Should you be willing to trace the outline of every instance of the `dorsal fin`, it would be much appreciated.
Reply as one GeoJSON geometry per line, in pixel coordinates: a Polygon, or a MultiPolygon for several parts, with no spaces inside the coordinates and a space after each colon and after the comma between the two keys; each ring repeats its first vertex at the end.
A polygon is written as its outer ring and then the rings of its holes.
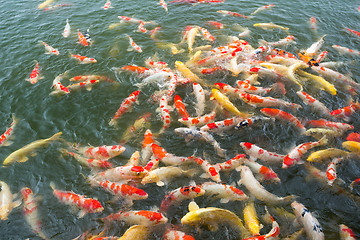
{"type": "Polygon", "coordinates": [[[188,207],[189,212],[195,211],[195,210],[199,209],[199,207],[195,201],[191,201],[188,206],[188,207]]]}

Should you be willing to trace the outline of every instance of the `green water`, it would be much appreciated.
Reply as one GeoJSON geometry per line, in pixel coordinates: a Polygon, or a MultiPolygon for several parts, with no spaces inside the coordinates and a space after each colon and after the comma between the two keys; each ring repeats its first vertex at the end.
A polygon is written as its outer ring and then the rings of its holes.
{"type": "MultiPolygon", "coordinates": [[[[228,0],[223,4],[169,5],[168,15],[155,1],[112,1],[113,8],[107,11],[102,10],[105,1],[67,1],[73,5],[46,12],[36,9],[40,1],[0,1],[0,57],[1,61],[0,88],[0,133],[4,132],[11,122],[12,113],[20,119],[14,134],[15,138],[13,145],[0,148],[0,159],[4,159],[12,152],[35,140],[49,137],[62,130],[64,139],[86,145],[110,145],[117,144],[126,128],[133,124],[134,120],[146,112],[151,112],[151,128],[155,133],[163,126],[156,110],[157,104],[147,100],[156,89],[152,87],[144,88],[138,104],[131,113],[126,113],[119,122],[118,129],[107,124],[124,98],[137,89],[133,84],[142,80],[128,73],[115,74],[110,68],[133,64],[144,66],[144,60],[156,54],[173,69],[175,60],[187,61],[187,54],[173,55],[169,50],[157,48],[153,41],[147,34],[136,32],[136,25],[125,25],[113,30],[107,29],[110,24],[118,22],[118,15],[130,16],[147,21],[155,21],[161,28],[158,38],[163,41],[178,43],[187,24],[208,27],[205,22],[210,20],[221,21],[226,27],[220,30],[209,29],[216,39],[214,47],[226,44],[226,35],[236,36],[239,32],[232,27],[236,24],[251,28],[251,36],[245,40],[256,46],[259,39],[274,41],[287,36],[280,30],[268,31],[251,27],[256,22],[272,22],[289,28],[297,43],[285,49],[293,53],[308,47],[322,35],[327,34],[323,49],[329,52],[328,61],[349,61],[346,65],[338,70],[359,82],[360,74],[358,58],[341,56],[330,46],[336,44],[360,50],[360,38],[345,31],[344,26],[360,31],[358,5],[357,1],[276,1],[274,9],[258,13],[253,19],[223,16],[215,11],[228,10],[248,15],[259,7],[270,3],[263,1],[244,1],[228,0]],[[92,91],[81,90],[62,97],[49,96],[53,79],[65,70],[70,70],[70,76],[93,74],[104,75],[117,81],[118,85],[106,82],[94,87],[92,91]],[[83,32],[89,27],[94,44],[89,48],[77,44],[76,28],[83,32]],[[40,71],[44,78],[34,85],[26,81],[34,65],[33,59],[40,63],[40,71]],[[96,58],[99,63],[88,65],[78,64],[69,57],[69,52],[96,58]],[[60,50],[60,56],[45,55],[43,46],[38,45],[40,40],[60,50]],[[132,36],[135,42],[142,46],[143,53],[126,51],[129,45],[126,33],[132,36]],[[61,34],[68,17],[72,31],[70,38],[63,38],[61,34]],[[308,21],[312,15],[318,20],[318,32],[311,31],[308,21]],[[108,52],[117,43],[121,52],[112,58],[108,52]]],[[[74,160],[62,157],[57,150],[62,143],[54,143],[26,162],[0,168],[0,179],[9,185],[13,193],[18,193],[22,187],[30,187],[41,199],[38,209],[44,233],[53,239],[71,239],[88,230],[99,232],[104,225],[96,219],[121,209],[121,204],[106,204],[111,196],[100,189],[90,187],[81,175],[90,173],[88,169],[82,167],[74,160]],[[80,220],[53,196],[49,182],[55,182],[58,188],[97,198],[106,207],[101,214],[89,214],[80,220]]],[[[280,196],[291,194],[299,196],[298,200],[315,213],[324,230],[326,239],[338,239],[338,224],[348,225],[360,237],[360,217],[359,203],[343,194],[338,195],[314,180],[304,181],[307,173],[301,165],[285,171],[279,168],[274,168],[282,180],[281,184],[267,184],[266,189],[280,196]]],[[[268,123],[254,128],[215,137],[228,152],[228,158],[242,152],[239,143],[245,141],[253,142],[267,149],[283,154],[296,145],[313,139],[298,135],[292,127],[268,123]]],[[[176,121],[177,116],[174,112],[172,126],[157,139],[166,150],[179,156],[186,156],[204,151],[214,156],[214,149],[204,143],[193,142],[187,146],[182,138],[174,134],[173,129],[181,126],[176,121]]],[[[0,239],[37,239],[23,217],[21,207],[12,211],[8,220],[0,222],[0,239]]],[[[190,179],[179,179],[161,188],[153,184],[142,187],[149,195],[149,199],[135,202],[133,209],[150,209],[158,205],[167,192],[189,183],[190,179]]],[[[335,97],[323,92],[305,88],[332,110],[346,105],[346,93],[341,92],[335,97]]],[[[360,176],[360,166],[357,160],[350,159],[338,167],[338,173],[347,185],[353,180],[360,176]]],[[[197,239],[236,239],[230,228],[223,227],[220,232],[212,233],[205,230],[201,233],[192,228],[185,229],[197,239]]],[[[224,204],[202,197],[198,202],[201,207],[215,206],[229,209],[242,216],[243,203],[224,204]]],[[[129,149],[122,156],[115,159],[114,164],[123,165],[132,152],[141,149],[142,134],[125,146],[129,149]]],[[[179,226],[181,217],[187,212],[186,202],[167,215],[170,223],[179,226]]],[[[190,115],[195,113],[192,103],[191,87],[177,87],[177,91],[187,102],[190,115]]],[[[121,236],[129,226],[120,223],[111,227],[109,234],[121,236]]],[[[210,82],[222,81],[233,83],[234,77],[221,75],[205,77],[210,82]]],[[[305,108],[297,113],[298,118],[315,119],[320,117],[305,108]]],[[[221,177],[228,184],[239,179],[238,173],[234,172],[221,177]]],[[[284,223],[279,225],[282,233],[289,233],[293,223],[284,223]]],[[[350,123],[359,131],[359,115],[355,114],[350,123]]],[[[164,228],[158,228],[151,239],[160,239],[164,228]]],[[[294,93],[290,91],[286,98],[301,103],[294,93]]],[[[239,102],[235,102],[239,108],[259,112],[239,102]]],[[[258,213],[264,213],[264,204],[257,202],[258,213]]],[[[333,147],[341,147],[342,138],[333,143],[333,147]]],[[[267,232],[271,227],[267,224],[263,232],[267,232]]],[[[213,157],[212,162],[225,160],[213,157]]],[[[327,166],[315,165],[322,169],[327,166]]],[[[212,110],[209,103],[207,111],[212,110]]]]}

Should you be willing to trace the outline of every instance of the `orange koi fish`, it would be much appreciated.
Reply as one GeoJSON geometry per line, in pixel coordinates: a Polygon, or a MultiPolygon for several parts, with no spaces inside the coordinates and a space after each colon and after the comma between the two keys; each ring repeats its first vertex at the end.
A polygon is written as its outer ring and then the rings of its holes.
{"type": "Polygon", "coordinates": [[[360,52],[358,50],[350,49],[349,48],[338,45],[332,45],[332,46],[335,50],[341,54],[346,54],[354,56],[360,56],[360,52]]]}
{"type": "Polygon", "coordinates": [[[317,100],[309,94],[305,92],[299,91],[295,93],[302,99],[304,103],[308,105],[314,110],[318,113],[322,114],[326,116],[330,116],[330,111],[324,104],[317,100]]]}
{"type": "Polygon", "coordinates": [[[326,174],[327,180],[329,185],[332,185],[336,179],[337,177],[336,169],[336,165],[341,162],[341,158],[334,158],[328,166],[327,169],[326,174]]]}
{"type": "Polygon", "coordinates": [[[350,228],[343,224],[341,224],[339,225],[340,229],[340,236],[341,240],[356,240],[356,237],[354,233],[350,228]]]}
{"type": "Polygon", "coordinates": [[[224,24],[221,23],[216,21],[207,21],[206,23],[218,29],[223,29],[224,28],[224,24]]]}
{"type": "Polygon", "coordinates": [[[353,30],[349,28],[345,28],[346,30],[355,35],[359,37],[360,37],[360,32],[353,30]]]}
{"type": "Polygon", "coordinates": [[[218,172],[223,171],[230,171],[236,169],[241,166],[246,158],[245,159],[245,154],[238,154],[238,155],[231,159],[227,161],[223,162],[217,163],[214,165],[215,169],[217,169],[218,172]]]}
{"type": "Polygon", "coordinates": [[[270,97],[263,97],[258,95],[246,93],[240,93],[239,96],[244,102],[254,107],[286,107],[291,109],[294,110],[301,108],[301,106],[297,104],[289,102],[283,100],[270,97]]]}
{"type": "Polygon", "coordinates": [[[100,82],[99,80],[87,80],[85,81],[73,84],[67,86],[65,87],[69,89],[69,91],[75,90],[78,90],[84,88],[88,91],[92,90],[92,87],[100,82]]]}
{"type": "Polygon", "coordinates": [[[212,42],[216,40],[215,39],[213,35],[211,35],[211,33],[206,29],[202,27],[199,27],[200,30],[202,34],[205,39],[212,42]]]}
{"type": "Polygon", "coordinates": [[[353,141],[360,142],[360,134],[358,133],[357,133],[353,132],[355,133],[351,133],[347,136],[346,140],[349,141],[353,141]]]}
{"type": "Polygon", "coordinates": [[[153,138],[153,135],[150,129],[147,129],[144,134],[144,139],[143,141],[141,154],[142,156],[142,164],[145,164],[151,157],[152,154],[151,145],[156,142],[155,141],[153,138]]]}
{"type": "Polygon", "coordinates": [[[73,54],[70,53],[70,57],[74,59],[75,59],[81,63],[79,64],[86,64],[95,63],[98,61],[94,58],[91,58],[84,56],[73,54]]]}
{"type": "Polygon", "coordinates": [[[127,36],[129,39],[129,41],[131,48],[128,48],[128,51],[134,50],[140,53],[142,52],[142,50],[140,46],[136,44],[132,38],[128,35],[127,36]]]}
{"type": "Polygon", "coordinates": [[[39,42],[44,45],[45,49],[45,54],[49,54],[58,55],[60,54],[59,51],[46,43],[42,41],[39,42]]]}
{"type": "Polygon", "coordinates": [[[179,119],[178,121],[187,126],[190,128],[196,126],[201,126],[213,121],[215,118],[216,112],[215,110],[210,113],[199,117],[187,117],[179,119]]]}
{"type": "Polygon", "coordinates": [[[49,94],[54,95],[62,95],[70,93],[70,90],[61,83],[61,80],[67,75],[68,71],[65,72],[57,76],[53,81],[52,87],[53,89],[53,91],[49,94]]]}
{"type": "Polygon", "coordinates": [[[108,10],[109,8],[113,8],[111,5],[111,1],[109,0],[107,0],[104,6],[103,7],[104,10],[108,10]]]}
{"type": "Polygon", "coordinates": [[[86,39],[83,34],[79,31],[79,29],[77,30],[78,34],[78,38],[79,42],[78,43],[84,46],[89,46],[89,45],[86,39]]]}
{"type": "Polygon", "coordinates": [[[90,177],[98,181],[103,181],[120,182],[134,180],[138,180],[142,178],[146,175],[148,171],[143,168],[145,167],[129,165],[131,166],[121,166],[109,169],[102,172],[97,172],[94,176],[90,177]]]}
{"type": "Polygon", "coordinates": [[[65,153],[72,156],[79,162],[83,165],[88,167],[92,169],[97,168],[111,168],[112,166],[112,164],[110,162],[102,160],[94,159],[90,159],[83,157],[80,155],[76,153],[65,150],[67,149],[62,149],[61,152],[65,153]]]}
{"type": "Polygon", "coordinates": [[[159,3],[165,10],[167,13],[168,11],[168,10],[166,2],[164,0],[160,0],[159,3]]]}
{"type": "Polygon", "coordinates": [[[280,182],[280,180],[277,175],[272,169],[262,165],[252,160],[245,159],[244,162],[244,164],[248,166],[251,170],[259,176],[258,179],[260,182],[264,181],[268,181],[278,183],[280,182]]]}
{"type": "Polygon", "coordinates": [[[248,16],[247,16],[234,12],[224,10],[220,10],[216,12],[220,13],[224,15],[227,15],[239,17],[246,18],[252,18],[248,16]]]}
{"type": "Polygon", "coordinates": [[[315,17],[310,17],[309,22],[312,30],[316,30],[317,28],[317,21],[315,17]]]}
{"type": "Polygon", "coordinates": [[[130,111],[131,108],[134,103],[137,102],[138,97],[140,93],[140,91],[138,90],[132,93],[126,98],[123,100],[120,107],[115,114],[109,123],[110,127],[111,126],[117,125],[116,124],[117,119],[121,117],[125,112],[130,111]]]}
{"type": "Polygon", "coordinates": [[[310,127],[323,128],[332,129],[338,131],[346,131],[354,129],[354,126],[344,123],[338,122],[334,122],[323,119],[319,119],[321,120],[310,120],[306,122],[306,125],[310,127]]]}
{"type": "Polygon", "coordinates": [[[224,131],[228,130],[233,129],[233,127],[237,125],[239,122],[243,120],[243,118],[238,116],[237,117],[229,118],[224,120],[211,123],[209,123],[201,127],[200,130],[201,131],[205,132],[206,131],[214,132],[220,134],[224,131]]]}

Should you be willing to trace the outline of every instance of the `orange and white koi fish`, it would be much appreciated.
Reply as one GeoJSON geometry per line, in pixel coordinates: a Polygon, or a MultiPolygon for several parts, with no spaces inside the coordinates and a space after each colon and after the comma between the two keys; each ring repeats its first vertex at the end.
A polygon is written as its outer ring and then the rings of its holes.
{"type": "Polygon", "coordinates": [[[349,188],[350,186],[351,192],[353,190],[354,186],[360,184],[360,178],[356,179],[350,183],[349,188]]]}
{"type": "Polygon", "coordinates": [[[164,132],[165,130],[169,128],[171,122],[170,119],[170,108],[168,104],[168,99],[166,95],[163,95],[160,100],[160,107],[159,105],[161,115],[161,119],[163,123],[163,125],[160,131],[160,133],[164,132]]]}
{"type": "Polygon", "coordinates": [[[345,120],[345,121],[349,121],[350,120],[350,116],[356,111],[360,109],[360,103],[358,102],[354,103],[353,101],[350,105],[340,109],[333,110],[330,114],[335,117],[337,118],[341,118],[345,120]]]}
{"type": "Polygon", "coordinates": [[[215,39],[213,35],[206,29],[202,27],[199,27],[200,30],[202,34],[205,39],[212,42],[216,40],[215,39]]]}
{"type": "Polygon", "coordinates": [[[199,177],[205,178],[209,178],[216,182],[221,182],[220,175],[217,169],[206,160],[194,156],[190,156],[188,159],[198,164],[205,172],[204,174],[199,177]]]}
{"type": "Polygon", "coordinates": [[[174,103],[175,107],[180,115],[184,118],[190,117],[186,110],[185,106],[180,96],[179,95],[175,95],[174,99],[174,103]]]}
{"type": "Polygon", "coordinates": [[[88,213],[95,213],[102,212],[104,209],[100,202],[98,200],[91,198],[86,198],[85,196],[74,193],[75,192],[57,190],[53,182],[51,182],[50,185],[53,190],[53,193],[56,198],[62,203],[68,205],[79,208],[80,210],[78,213],[78,218],[82,218],[83,217],[88,213]]]}
{"type": "Polygon", "coordinates": [[[325,239],[323,231],[317,219],[314,217],[312,215],[306,207],[302,204],[295,201],[294,202],[290,204],[297,218],[297,221],[302,224],[305,230],[305,232],[310,239],[323,240],[325,239]]]}
{"type": "Polygon", "coordinates": [[[306,122],[306,125],[310,127],[324,128],[331,129],[338,131],[343,131],[343,132],[354,129],[354,126],[344,123],[338,122],[334,122],[323,119],[319,119],[321,120],[310,120],[306,122]]]}
{"type": "Polygon", "coordinates": [[[98,181],[102,181],[121,182],[126,182],[132,180],[138,180],[142,178],[146,175],[148,171],[143,167],[139,166],[121,166],[113,168],[100,172],[96,173],[95,175],[90,177],[91,178],[98,181]]]}
{"type": "Polygon", "coordinates": [[[42,41],[39,42],[44,45],[45,49],[45,54],[48,54],[59,55],[59,51],[46,43],[42,41]]]}
{"type": "Polygon", "coordinates": [[[68,19],[66,19],[66,24],[62,34],[64,38],[65,38],[69,37],[71,33],[71,29],[68,19]]]}
{"type": "Polygon", "coordinates": [[[275,6],[274,4],[267,4],[269,5],[262,6],[260,7],[250,14],[250,15],[254,15],[259,12],[265,10],[269,9],[267,10],[269,10],[275,6]]]}
{"type": "Polygon", "coordinates": [[[84,64],[97,63],[97,60],[95,58],[91,58],[84,56],[74,54],[70,53],[70,57],[74,59],[75,59],[81,63],[79,64],[84,64]]]}
{"type": "Polygon", "coordinates": [[[270,97],[263,97],[258,95],[246,93],[240,93],[239,96],[244,102],[254,107],[286,107],[291,109],[294,110],[301,108],[301,106],[297,104],[285,101],[281,99],[278,99],[270,97]]]}
{"type": "Polygon", "coordinates": [[[78,90],[82,88],[84,88],[88,91],[91,91],[93,86],[99,83],[101,81],[97,80],[87,80],[85,81],[73,84],[66,86],[69,90],[69,91],[78,90]]]}
{"type": "Polygon", "coordinates": [[[315,31],[317,28],[317,21],[315,17],[310,17],[309,21],[311,28],[311,29],[315,31]]]}
{"type": "Polygon", "coordinates": [[[224,10],[220,10],[216,12],[220,13],[224,15],[227,15],[239,17],[246,18],[251,18],[250,16],[246,16],[239,13],[228,11],[224,10]]]}
{"type": "Polygon", "coordinates": [[[242,165],[246,158],[245,159],[245,154],[239,154],[233,158],[228,160],[224,162],[217,163],[214,165],[215,169],[217,169],[218,172],[223,171],[230,171],[236,169],[240,166],[242,165]]]}
{"type": "Polygon", "coordinates": [[[195,238],[190,235],[185,234],[184,232],[172,229],[168,229],[164,234],[162,238],[164,240],[195,240],[195,238]]]}
{"type": "Polygon", "coordinates": [[[110,145],[112,146],[102,145],[104,146],[92,147],[94,146],[84,147],[77,147],[76,149],[82,154],[87,157],[96,159],[101,160],[107,160],[123,153],[126,149],[124,146],[120,145],[110,145]]]}
{"type": "Polygon", "coordinates": [[[140,91],[138,90],[132,93],[126,98],[123,100],[120,107],[115,114],[109,123],[110,126],[112,126],[116,125],[117,119],[121,117],[123,113],[130,111],[131,108],[133,104],[137,102],[138,97],[140,93],[140,91]]]}
{"type": "Polygon", "coordinates": [[[77,75],[79,76],[72,77],[72,78],[68,80],[71,81],[85,81],[96,80],[103,81],[114,82],[114,81],[110,79],[105,76],[99,75],[77,75]]]}
{"type": "Polygon", "coordinates": [[[154,143],[151,146],[154,156],[164,163],[166,165],[179,165],[184,163],[189,160],[188,159],[184,157],[182,157],[176,156],[170,153],[166,152],[166,150],[158,145],[154,143]]]}
{"type": "Polygon", "coordinates": [[[178,119],[179,122],[189,127],[189,128],[198,127],[202,126],[210,122],[213,122],[215,118],[216,112],[215,110],[210,113],[199,117],[190,117],[178,119]]]}
{"type": "Polygon", "coordinates": [[[286,38],[282,39],[278,40],[280,41],[272,42],[268,42],[263,40],[259,40],[259,43],[263,45],[271,46],[273,47],[286,46],[293,43],[297,43],[293,40],[295,40],[295,37],[292,35],[288,35],[286,38]]]}
{"type": "Polygon", "coordinates": [[[248,199],[248,197],[244,192],[237,188],[230,185],[223,184],[211,182],[206,182],[200,185],[200,186],[204,191],[205,189],[205,196],[210,196],[215,199],[219,198],[220,199],[220,203],[227,203],[230,201],[243,201],[248,199]]]}
{"type": "Polygon", "coordinates": [[[145,65],[150,68],[155,70],[166,69],[168,68],[168,64],[166,62],[162,61],[155,61],[150,58],[149,58],[145,60],[145,65]]]}
{"type": "Polygon", "coordinates": [[[151,145],[156,142],[155,141],[153,138],[153,135],[150,129],[147,129],[144,134],[144,140],[143,140],[141,153],[142,159],[142,165],[143,165],[150,159],[152,155],[152,152],[151,145]]]}
{"type": "Polygon", "coordinates": [[[148,31],[145,27],[145,23],[143,22],[139,24],[138,27],[138,32],[148,33],[146,32],[148,31]]]}
{"type": "Polygon", "coordinates": [[[169,166],[165,167],[162,167],[154,169],[148,172],[141,182],[143,184],[156,183],[158,187],[159,186],[164,186],[171,182],[172,179],[177,177],[184,176],[192,177],[193,175],[197,173],[197,169],[192,169],[186,170],[186,171],[179,167],[169,166]]]}
{"type": "Polygon", "coordinates": [[[125,21],[129,23],[138,24],[144,23],[144,21],[138,19],[125,16],[118,16],[118,17],[120,20],[120,22],[125,22],[125,21]]]}
{"type": "Polygon", "coordinates": [[[0,136],[0,147],[4,146],[8,146],[12,144],[13,142],[9,139],[11,139],[13,135],[14,129],[19,121],[20,120],[13,115],[12,116],[12,122],[9,127],[10,128],[7,128],[5,132],[0,136]]]}
{"type": "Polygon", "coordinates": [[[306,129],[300,120],[299,120],[294,116],[291,114],[281,110],[272,108],[264,108],[260,110],[263,114],[271,118],[274,118],[281,121],[285,121],[288,122],[298,129],[299,129],[301,134],[304,134],[306,130],[306,129]]]}
{"type": "Polygon", "coordinates": [[[217,89],[212,89],[212,94],[210,99],[215,99],[220,106],[221,106],[230,112],[241,117],[245,118],[249,116],[248,114],[241,113],[233,104],[230,100],[217,89]]]}
{"type": "Polygon", "coordinates": [[[126,143],[133,138],[139,133],[140,134],[142,134],[142,131],[144,131],[150,127],[150,123],[149,118],[150,120],[151,113],[147,112],[148,113],[145,113],[135,120],[134,124],[129,126],[124,132],[121,138],[120,144],[124,144],[126,143]]]}
{"type": "Polygon", "coordinates": [[[252,171],[252,172],[258,174],[256,175],[260,177],[257,179],[261,182],[263,181],[267,181],[279,183],[280,181],[280,180],[277,175],[272,169],[262,165],[252,160],[245,159],[244,162],[244,164],[248,166],[252,171]]]}
{"type": "Polygon", "coordinates": [[[211,131],[209,132],[214,132],[221,135],[221,133],[227,130],[233,129],[239,122],[243,120],[243,118],[238,116],[231,118],[229,118],[224,120],[206,124],[200,128],[200,131],[204,132],[211,131]]]}
{"type": "Polygon", "coordinates": [[[168,10],[166,2],[164,0],[160,0],[159,3],[165,10],[167,13],[168,11],[168,10]]]}
{"type": "Polygon", "coordinates": [[[355,56],[360,56],[360,52],[357,50],[350,49],[339,45],[332,45],[333,48],[341,54],[345,54],[355,56]]]}
{"type": "Polygon", "coordinates": [[[79,42],[78,43],[84,46],[89,46],[89,44],[84,36],[79,30],[78,28],[77,32],[78,34],[78,38],[79,42]]]}
{"type": "Polygon", "coordinates": [[[42,232],[41,223],[38,216],[38,209],[37,211],[38,206],[33,193],[31,189],[29,188],[22,188],[20,192],[21,192],[24,204],[23,209],[23,213],[27,223],[29,224],[32,229],[34,233],[43,239],[48,239],[44,233],[42,232]]]}
{"type": "Polygon", "coordinates": [[[113,213],[106,217],[101,219],[101,220],[105,222],[122,221],[129,225],[133,225],[135,224],[137,225],[152,226],[160,224],[165,224],[168,220],[165,216],[158,212],[143,210],[140,210],[136,211],[120,211],[114,214],[113,213]]]}
{"type": "Polygon", "coordinates": [[[225,95],[230,94],[236,96],[241,93],[243,93],[245,92],[241,89],[235,88],[225,83],[224,83],[218,82],[220,83],[215,83],[214,86],[219,89],[222,93],[227,94],[225,95]]]}
{"type": "Polygon", "coordinates": [[[179,204],[183,201],[189,199],[193,199],[200,196],[204,195],[205,191],[205,190],[200,187],[196,186],[183,186],[172,191],[168,194],[165,197],[161,202],[160,207],[160,212],[166,212],[170,206],[175,204],[175,205],[179,204]]]}
{"type": "Polygon", "coordinates": [[[275,164],[282,163],[286,155],[282,155],[272,152],[266,150],[257,146],[254,144],[247,142],[241,142],[240,145],[243,148],[246,153],[246,154],[250,156],[250,160],[254,160],[259,159],[270,164],[275,164]]]}
{"type": "Polygon", "coordinates": [[[103,7],[104,10],[108,10],[109,8],[113,8],[111,5],[111,1],[109,0],[107,0],[104,6],[103,7]]]}
{"type": "Polygon", "coordinates": [[[303,143],[297,146],[291,150],[289,154],[287,154],[283,161],[282,168],[288,168],[296,164],[300,161],[302,156],[309,150],[315,147],[320,146],[327,144],[328,141],[325,135],[323,138],[316,142],[311,142],[303,143]]]}
{"type": "Polygon", "coordinates": [[[241,178],[238,183],[239,185],[243,184],[248,190],[252,195],[253,195],[259,200],[272,205],[277,204],[285,203],[290,201],[295,197],[291,195],[286,197],[279,197],[267,191],[256,179],[250,169],[246,166],[241,166],[240,168],[240,172],[241,178]]]}
{"type": "Polygon", "coordinates": [[[312,109],[318,113],[328,117],[330,116],[330,111],[324,104],[317,100],[309,94],[305,92],[301,91],[296,92],[296,94],[302,99],[305,104],[309,105],[312,109]]]}
{"type": "Polygon", "coordinates": [[[360,32],[357,31],[349,28],[345,28],[346,30],[355,35],[359,37],[360,37],[360,32]]]}
{"type": "Polygon", "coordinates": [[[356,240],[356,237],[354,233],[350,228],[343,224],[341,224],[339,225],[340,229],[340,239],[343,240],[356,240]]]}
{"type": "Polygon", "coordinates": [[[337,177],[336,169],[336,165],[341,162],[341,158],[334,158],[328,166],[327,169],[326,173],[328,184],[331,185],[333,184],[337,177]]]}
{"type": "Polygon", "coordinates": [[[127,36],[129,39],[129,41],[131,48],[128,48],[128,51],[130,51],[134,50],[140,53],[142,52],[142,51],[141,47],[134,42],[132,38],[128,35],[127,36]]]}
{"type": "Polygon", "coordinates": [[[24,79],[32,84],[33,84],[37,83],[40,79],[44,79],[42,78],[44,77],[40,76],[39,71],[39,63],[35,60],[34,59],[35,63],[35,66],[31,73],[30,72],[30,77],[26,79],[24,79]]]}
{"type": "Polygon", "coordinates": [[[156,35],[159,31],[159,30],[162,28],[158,26],[158,27],[155,28],[150,31],[150,37],[154,40],[156,40],[156,35]]]}
{"type": "Polygon", "coordinates": [[[328,53],[327,51],[322,51],[324,52],[321,52],[315,60],[318,64],[319,62],[319,66],[320,66],[320,62],[324,60],[326,57],[328,53]]]}
{"type": "Polygon", "coordinates": [[[3,220],[7,220],[9,215],[13,209],[17,207],[21,204],[21,200],[13,201],[14,196],[13,195],[10,190],[10,188],[6,182],[0,181],[1,188],[0,197],[0,219],[3,220]]]}
{"type": "Polygon", "coordinates": [[[77,161],[83,165],[88,167],[92,169],[105,168],[111,168],[112,166],[112,164],[110,162],[102,160],[95,159],[91,158],[93,159],[86,158],[76,153],[68,151],[65,149],[61,149],[61,152],[73,156],[77,161]]]}
{"type": "Polygon", "coordinates": [[[248,118],[244,120],[243,120],[236,125],[235,128],[236,129],[241,129],[251,126],[256,123],[262,121],[267,121],[271,119],[266,117],[260,116],[253,116],[249,118],[248,118]]]}
{"type": "Polygon", "coordinates": [[[221,23],[216,21],[207,21],[206,23],[218,29],[223,29],[224,28],[224,24],[221,23]]]}
{"type": "Polygon", "coordinates": [[[140,66],[132,65],[128,65],[120,68],[114,68],[112,69],[119,72],[122,71],[128,71],[134,73],[136,73],[140,75],[144,74],[145,75],[151,74],[152,72],[149,68],[140,66]]]}

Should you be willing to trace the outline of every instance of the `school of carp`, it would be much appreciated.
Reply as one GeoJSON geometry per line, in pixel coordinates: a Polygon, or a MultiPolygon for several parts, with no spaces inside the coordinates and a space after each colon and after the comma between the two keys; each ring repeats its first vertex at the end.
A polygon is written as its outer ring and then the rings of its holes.
{"type": "MultiPolygon", "coordinates": [[[[107,121],[110,126],[122,132],[117,145],[90,146],[85,143],[73,143],[67,140],[64,130],[46,138],[27,143],[3,159],[3,167],[21,164],[35,158],[38,152],[55,142],[59,145],[58,155],[62,158],[75,160],[90,171],[83,171],[83,180],[89,187],[113,196],[105,202],[83,194],[60,188],[54,181],[47,184],[53,191],[53,199],[66,206],[79,218],[89,217],[98,223],[97,229],[87,229],[80,235],[74,233],[73,239],[158,239],[175,240],[205,239],[207,235],[227,230],[225,239],[306,239],[317,240],[328,239],[322,227],[324,220],[319,221],[314,209],[301,203],[301,196],[296,194],[277,195],[271,189],[283,189],[284,173],[297,175],[293,169],[300,165],[310,177],[324,185],[322,191],[343,195],[360,205],[359,187],[360,176],[347,183],[337,171],[345,161],[360,161],[360,134],[353,120],[359,117],[360,104],[358,100],[360,84],[340,67],[350,63],[326,61],[328,51],[323,46],[326,41],[326,35],[321,36],[306,49],[296,52],[287,51],[287,46],[297,44],[289,28],[270,22],[238,27],[238,36],[223,36],[221,41],[211,34],[212,29],[219,30],[230,27],[218,21],[205,21],[203,26],[192,25],[178,33],[179,42],[174,43],[161,40],[162,23],[118,15],[119,22],[108,25],[108,31],[115,31],[125,25],[133,25],[135,30],[149,37],[158,50],[181,60],[172,62],[159,58],[156,52],[145,53],[131,32],[124,35],[129,42],[129,50],[144,56],[144,65],[111,66],[113,76],[131,76],[136,79],[135,90],[122,100],[107,121]],[[278,152],[263,141],[247,142],[228,137],[252,129],[267,131],[272,128],[297,135],[296,145],[278,152]],[[118,122],[138,105],[144,100],[158,106],[155,112],[140,112],[139,117],[122,130],[118,122]],[[164,147],[164,136],[183,139],[180,148],[202,145],[207,147],[187,151],[187,156],[179,156],[164,147]],[[260,39],[257,44],[251,45],[246,39],[257,29],[272,31],[282,38],[275,42],[260,39]],[[162,201],[155,206],[134,207],[135,203],[155,196],[162,195],[162,201]],[[336,109],[323,99],[330,97],[346,96],[343,107],[336,109]],[[130,159],[124,165],[115,160],[131,150],[130,159]],[[128,227],[127,231],[116,231],[119,222],[128,227]],[[227,149],[225,142],[230,140],[236,149],[227,149]],[[152,120],[162,124],[160,129],[151,125],[152,120]],[[106,208],[114,210],[110,215],[103,215],[106,208]],[[236,200],[236,209],[227,204],[236,200]],[[150,89],[151,96],[142,95],[150,89]],[[118,209],[111,207],[116,202],[118,209]],[[305,110],[312,113],[304,115],[305,110]]],[[[0,217],[2,221],[19,208],[23,208],[23,216],[36,237],[44,239],[59,239],[50,235],[42,225],[42,217],[37,209],[43,207],[35,193],[29,188],[11,189],[6,182],[0,180],[0,217]]],[[[81,94],[82,89],[96,91],[99,84],[114,86],[120,82],[98,74],[72,76],[68,69],[53,80],[48,94],[55,98],[63,98],[70,94],[81,94]]],[[[56,49],[49,42],[39,41],[46,54],[69,54],[74,64],[101,64],[101,60],[56,49]]],[[[66,19],[62,37],[68,38],[76,34],[79,43],[86,49],[96,45],[96,35],[90,36],[90,28],[83,35],[79,30],[72,32],[70,19],[66,19]]],[[[162,0],[158,3],[168,15],[179,5],[203,4],[220,7],[225,0],[177,0],[167,3],[162,0]]],[[[10,148],[17,135],[19,118],[12,114],[12,123],[1,127],[0,146],[10,148]]],[[[275,3],[257,8],[248,16],[225,10],[218,10],[217,14],[242,19],[245,23],[263,12],[276,8],[275,3]]],[[[337,239],[356,239],[356,234],[342,222],[337,222],[337,239]]],[[[28,78],[29,86],[43,80],[40,63],[35,60],[35,65],[28,78]]],[[[335,44],[331,47],[343,56],[359,57],[359,51],[335,44]]],[[[70,4],[53,4],[54,0],[48,0],[38,5],[39,9],[46,11],[72,6],[70,4]]],[[[121,9],[107,0],[102,9],[121,13],[121,9]]],[[[317,32],[316,18],[311,17],[308,31],[317,32]]],[[[345,28],[355,38],[360,37],[360,32],[345,28]]],[[[119,49],[111,48],[110,55],[118,55],[119,49]]]]}

